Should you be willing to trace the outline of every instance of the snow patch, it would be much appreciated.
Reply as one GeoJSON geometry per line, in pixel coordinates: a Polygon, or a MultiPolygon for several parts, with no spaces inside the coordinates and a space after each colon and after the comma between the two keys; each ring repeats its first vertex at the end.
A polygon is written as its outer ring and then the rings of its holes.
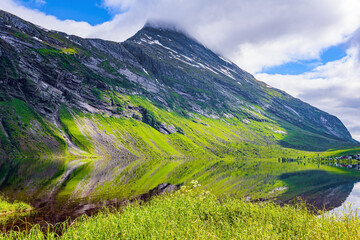
{"type": "Polygon", "coordinates": [[[191,66],[199,68],[199,65],[194,64],[190,63],[189,62],[182,59],[181,58],[182,55],[176,54],[172,53],[174,52],[169,52],[172,58],[176,59],[182,62],[191,66]]]}
{"type": "Polygon", "coordinates": [[[327,119],[322,116],[321,117],[320,119],[323,124],[326,124],[327,123],[327,119]]]}
{"type": "Polygon", "coordinates": [[[162,44],[157,40],[152,40],[154,41],[148,41],[148,43],[152,45],[155,44],[160,46],[168,50],[177,54],[178,54],[178,52],[170,48],[165,46],[162,44]]]}
{"type": "Polygon", "coordinates": [[[178,60],[191,66],[199,68],[201,66],[194,64],[190,63],[176,56],[173,57],[178,60]]]}
{"type": "Polygon", "coordinates": [[[230,64],[232,64],[232,62],[220,56],[219,57],[219,58],[226,62],[230,64]]]}
{"type": "Polygon", "coordinates": [[[200,63],[196,63],[199,65],[201,65],[199,66],[205,69],[209,70],[214,73],[218,75],[219,75],[219,73],[214,71],[214,70],[209,67],[204,65],[200,63]]]}
{"type": "Polygon", "coordinates": [[[147,69],[142,68],[144,72],[148,75],[150,74],[145,70],[147,69]]]}
{"type": "Polygon", "coordinates": [[[33,36],[33,40],[34,39],[42,43],[43,41],[35,36],[33,36]]]}
{"type": "Polygon", "coordinates": [[[215,69],[218,71],[231,78],[234,80],[236,80],[232,74],[226,69],[220,67],[220,69],[215,69]]]}
{"type": "Polygon", "coordinates": [[[82,44],[78,42],[71,39],[70,40],[70,36],[65,36],[65,38],[66,38],[70,41],[75,43],[81,46],[82,46],[82,44]]]}
{"type": "Polygon", "coordinates": [[[342,136],[336,132],[332,127],[328,125],[328,120],[322,116],[320,118],[321,123],[325,126],[328,131],[335,136],[340,137],[342,136]]]}
{"type": "Polygon", "coordinates": [[[151,40],[152,40],[152,37],[147,35],[148,34],[144,34],[144,36],[151,40]]]}
{"type": "Polygon", "coordinates": [[[286,135],[288,133],[285,131],[280,130],[276,130],[273,132],[286,135]]]}
{"type": "Polygon", "coordinates": [[[297,111],[296,111],[290,107],[286,105],[284,105],[285,107],[286,108],[297,115],[297,116],[301,117],[297,111]]]}

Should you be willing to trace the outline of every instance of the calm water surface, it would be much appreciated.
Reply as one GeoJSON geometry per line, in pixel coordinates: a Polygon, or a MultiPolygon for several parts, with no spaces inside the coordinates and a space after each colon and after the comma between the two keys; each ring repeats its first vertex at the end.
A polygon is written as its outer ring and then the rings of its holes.
{"type": "Polygon", "coordinates": [[[360,216],[360,182],[356,183],[355,183],[353,188],[351,192],[342,205],[329,211],[328,214],[332,215],[341,216],[345,215],[351,212],[351,213],[355,213],[360,216]]]}

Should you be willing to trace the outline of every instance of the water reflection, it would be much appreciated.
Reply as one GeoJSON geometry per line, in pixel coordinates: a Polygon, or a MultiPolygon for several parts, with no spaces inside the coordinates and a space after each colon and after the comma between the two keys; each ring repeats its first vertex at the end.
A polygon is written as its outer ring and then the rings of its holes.
{"type": "Polygon", "coordinates": [[[356,163],[358,164],[354,164],[344,163],[335,162],[333,163],[329,163],[326,165],[339,167],[343,168],[352,169],[360,171],[360,164],[356,163]]]}
{"type": "Polygon", "coordinates": [[[351,213],[358,214],[360,213],[360,182],[356,183],[355,183],[353,188],[351,192],[344,202],[342,204],[340,207],[335,208],[327,213],[330,215],[342,216],[342,215],[351,213]]]}
{"type": "MultiPolygon", "coordinates": [[[[335,208],[329,211],[328,214],[331,215],[342,216],[348,214],[354,214],[358,215],[360,212],[360,182],[356,182],[358,183],[355,183],[353,188],[350,193],[347,197],[345,201],[341,204],[341,206],[335,208]]],[[[335,162],[337,161],[333,162],[329,162],[321,164],[325,165],[355,170],[360,171],[360,164],[356,162],[350,161],[335,162]]]]}

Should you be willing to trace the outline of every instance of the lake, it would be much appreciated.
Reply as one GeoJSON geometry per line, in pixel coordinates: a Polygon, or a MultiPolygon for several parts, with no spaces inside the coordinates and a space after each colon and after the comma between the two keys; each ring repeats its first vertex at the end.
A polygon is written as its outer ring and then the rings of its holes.
{"type": "Polygon", "coordinates": [[[351,213],[359,214],[360,212],[360,182],[356,182],[358,183],[355,183],[353,188],[352,190],[346,199],[342,204],[341,206],[335,208],[328,212],[329,215],[343,216],[345,213],[345,215],[351,213]]]}
{"type": "Polygon", "coordinates": [[[54,223],[65,221],[69,216],[73,219],[85,213],[90,215],[98,210],[103,206],[122,206],[127,204],[127,200],[145,193],[162,183],[185,184],[193,180],[197,180],[201,183],[203,188],[220,197],[230,195],[236,197],[243,197],[250,200],[271,200],[288,203],[292,202],[295,197],[299,196],[309,203],[318,208],[333,209],[337,209],[344,201],[357,203],[360,208],[360,195],[359,172],[347,169],[359,169],[358,165],[331,163],[323,164],[314,162],[302,161],[278,162],[278,159],[245,160],[233,159],[135,159],[118,158],[114,159],[93,159],[77,159],[41,160],[32,159],[22,160],[22,165],[27,164],[25,168],[9,167],[0,169],[0,176],[5,176],[2,185],[9,195],[13,195],[14,199],[24,196],[37,210],[27,221],[31,223],[47,222],[54,223]],[[25,195],[15,193],[28,190],[28,186],[45,189],[49,193],[43,192],[38,196],[31,198],[25,195]],[[14,178],[14,176],[21,176],[21,178],[14,178]],[[42,166],[41,170],[36,166],[42,166]]]}

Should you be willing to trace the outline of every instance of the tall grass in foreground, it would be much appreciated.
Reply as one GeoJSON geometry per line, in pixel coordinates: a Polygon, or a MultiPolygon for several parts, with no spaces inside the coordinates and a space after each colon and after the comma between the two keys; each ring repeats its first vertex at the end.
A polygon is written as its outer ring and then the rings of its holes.
{"type": "MultiPolygon", "coordinates": [[[[318,216],[312,213],[303,206],[280,206],[270,203],[250,203],[242,200],[230,198],[222,200],[216,199],[212,194],[198,190],[192,187],[184,187],[179,191],[173,194],[154,198],[148,203],[142,205],[133,203],[122,210],[114,212],[104,211],[93,217],[82,217],[66,228],[60,239],[355,239],[360,238],[360,219],[348,216],[340,218],[318,216]]],[[[53,239],[57,237],[55,233],[49,232],[45,234],[41,232],[40,227],[36,226],[28,232],[11,232],[6,235],[2,235],[3,238],[12,239],[53,239]]]]}

